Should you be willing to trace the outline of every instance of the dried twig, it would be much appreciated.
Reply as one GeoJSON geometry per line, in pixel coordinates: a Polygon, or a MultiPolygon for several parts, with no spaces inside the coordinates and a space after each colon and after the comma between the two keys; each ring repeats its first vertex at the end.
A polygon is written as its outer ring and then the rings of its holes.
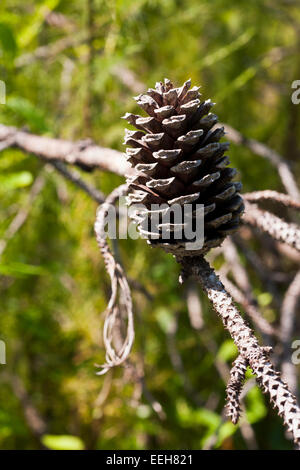
{"type": "Polygon", "coordinates": [[[127,367],[124,371],[131,376],[138,386],[138,398],[134,398],[134,405],[136,406],[138,401],[141,397],[142,394],[145,399],[161,421],[164,421],[166,418],[166,414],[161,404],[154,396],[147,386],[145,379],[144,365],[142,356],[135,364],[130,361],[127,362],[127,367]]]}
{"type": "Polygon", "coordinates": [[[238,303],[242,306],[249,317],[257,327],[260,331],[266,335],[277,337],[280,335],[276,328],[269,324],[267,320],[263,317],[256,307],[253,302],[249,301],[247,297],[225,276],[222,276],[222,281],[226,289],[234,299],[238,303]]]}
{"type": "Polygon", "coordinates": [[[197,285],[192,281],[190,281],[187,286],[186,291],[186,296],[188,312],[189,318],[191,325],[194,329],[200,331],[203,327],[204,323],[202,311],[202,305],[199,296],[197,285]]]}
{"type": "MultiPolygon", "coordinates": [[[[247,418],[244,414],[239,421],[240,431],[246,443],[249,450],[257,450],[258,446],[256,440],[254,431],[251,425],[247,420],[247,418]]],[[[206,442],[203,449],[206,450],[212,449],[216,444],[219,433],[220,427],[227,421],[226,414],[226,407],[222,414],[222,420],[219,427],[216,431],[206,442]]],[[[244,384],[239,397],[240,405],[243,412],[245,407],[241,402],[253,386],[255,386],[255,379],[250,379],[244,384]]]]}
{"type": "Polygon", "coordinates": [[[33,63],[37,60],[44,60],[51,59],[55,57],[69,48],[73,48],[88,42],[88,38],[86,34],[81,34],[75,35],[70,35],[66,36],[50,44],[43,46],[38,47],[35,51],[28,53],[23,54],[16,58],[15,62],[15,66],[19,68],[25,66],[27,66],[33,63]]]}
{"type": "Polygon", "coordinates": [[[67,179],[79,187],[85,192],[93,199],[100,204],[104,202],[105,198],[104,194],[86,182],[82,179],[79,173],[73,170],[69,170],[61,161],[54,161],[49,163],[60,173],[67,179]]]}
{"type": "Polygon", "coordinates": [[[22,206],[17,213],[8,227],[3,237],[0,241],[0,257],[6,248],[8,241],[11,240],[24,224],[28,217],[33,204],[33,203],[42,190],[44,186],[45,179],[43,174],[40,174],[36,179],[33,184],[30,190],[27,201],[25,206],[22,206]]]}
{"type": "Polygon", "coordinates": [[[240,407],[240,395],[245,377],[247,366],[247,361],[243,356],[239,355],[233,364],[232,368],[230,372],[230,380],[226,388],[227,400],[226,410],[228,416],[234,424],[237,424],[239,420],[241,408],[240,407]]]}
{"type": "Polygon", "coordinates": [[[250,281],[247,273],[240,260],[238,251],[236,247],[232,241],[230,237],[227,237],[222,245],[222,251],[227,262],[229,268],[233,275],[236,282],[242,291],[247,295],[252,297],[252,290],[250,281]]]}
{"type": "Polygon", "coordinates": [[[88,38],[87,46],[86,69],[86,76],[84,81],[85,85],[85,101],[83,111],[83,117],[85,130],[87,135],[91,134],[92,120],[93,89],[94,71],[94,65],[95,53],[96,51],[94,45],[95,13],[95,9],[94,0],[86,0],[87,20],[86,26],[88,38]]]}
{"type": "Polygon", "coordinates": [[[287,207],[295,209],[300,211],[300,202],[293,199],[288,195],[271,190],[266,190],[262,191],[257,191],[243,194],[244,199],[250,202],[259,202],[263,200],[269,200],[277,202],[287,207]]]}
{"type": "Polygon", "coordinates": [[[25,388],[23,383],[21,379],[16,375],[7,373],[3,375],[4,380],[7,380],[11,387],[15,395],[21,404],[26,422],[29,428],[35,437],[40,440],[43,435],[47,432],[48,426],[46,422],[37,409],[32,401],[32,399],[25,388]]]}
{"type": "Polygon", "coordinates": [[[295,249],[290,246],[280,242],[275,242],[276,248],[280,254],[285,256],[291,261],[294,263],[299,264],[300,262],[300,253],[295,249]]]}
{"type": "Polygon", "coordinates": [[[72,91],[71,87],[73,74],[75,70],[75,61],[67,57],[61,59],[61,64],[60,87],[59,95],[57,105],[57,115],[58,115],[57,119],[61,122],[64,117],[64,113],[65,109],[69,106],[70,101],[72,97],[72,91]]]}
{"type": "Polygon", "coordinates": [[[153,301],[153,296],[143,284],[136,279],[128,278],[128,282],[132,290],[134,290],[141,293],[148,301],[153,301]]]}
{"type": "Polygon", "coordinates": [[[293,281],[290,285],[285,295],[282,305],[280,321],[280,332],[283,345],[283,356],[281,368],[283,377],[289,385],[293,393],[297,394],[297,379],[295,366],[291,361],[291,344],[294,331],[294,327],[297,310],[297,305],[299,304],[300,292],[300,269],[296,275],[293,281]]]}
{"type": "Polygon", "coordinates": [[[188,376],[186,371],[179,351],[176,344],[176,334],[178,327],[178,314],[173,317],[172,321],[169,322],[167,334],[167,346],[170,359],[173,367],[181,377],[183,382],[183,386],[185,391],[187,395],[195,405],[199,407],[203,406],[203,402],[201,401],[198,394],[194,388],[188,376]]]}
{"type": "Polygon", "coordinates": [[[252,152],[269,160],[277,169],[282,182],[288,194],[297,201],[300,201],[300,193],[296,183],[293,175],[288,165],[281,155],[264,144],[252,139],[247,138],[235,129],[230,126],[226,124],[221,124],[225,127],[226,136],[229,140],[235,143],[249,148],[252,152]]]}
{"type": "MultiPolygon", "coordinates": [[[[113,376],[111,371],[105,375],[103,382],[102,387],[94,403],[94,408],[97,409],[101,410],[109,395],[111,388],[113,380],[113,376]]],[[[95,409],[94,412],[95,414],[95,409]]],[[[97,411],[96,414],[97,416],[97,411]]]]}
{"type": "Polygon", "coordinates": [[[276,408],[278,413],[282,418],[289,431],[292,433],[295,444],[300,448],[300,410],[297,404],[295,396],[290,391],[286,383],[281,380],[279,374],[275,369],[268,357],[266,350],[260,346],[250,327],[246,325],[234,303],[232,298],[226,291],[214,271],[202,257],[197,257],[179,260],[183,268],[182,279],[191,276],[198,280],[201,286],[206,293],[214,308],[222,320],[225,327],[229,332],[237,347],[241,356],[246,360],[256,376],[256,380],[261,387],[264,393],[269,393],[271,404],[276,408]]]}
{"type": "Polygon", "coordinates": [[[145,91],[145,84],[141,82],[133,71],[122,65],[118,64],[112,68],[112,73],[121,83],[132,91],[136,94],[139,94],[145,91]]]}
{"type": "Polygon", "coordinates": [[[239,303],[245,310],[245,311],[262,333],[273,336],[278,336],[277,330],[268,323],[263,317],[256,307],[256,302],[253,296],[251,285],[247,272],[240,261],[238,252],[236,247],[229,236],[224,242],[222,246],[223,252],[228,265],[234,277],[235,281],[240,288],[240,289],[229,280],[226,275],[222,276],[222,281],[228,291],[238,304],[239,303]]]}
{"type": "Polygon", "coordinates": [[[110,171],[119,175],[123,176],[127,173],[132,173],[130,166],[122,155],[122,153],[115,150],[97,146],[89,141],[73,142],[61,139],[55,139],[47,137],[43,137],[20,130],[14,127],[5,126],[0,124],[0,144],[10,147],[15,147],[49,161],[54,161],[59,160],[63,162],[77,165],[92,169],[97,168],[106,171],[110,171]]]}
{"type": "MultiPolygon", "coordinates": [[[[98,244],[104,259],[106,268],[111,280],[111,286],[112,290],[110,300],[107,308],[103,334],[106,351],[106,363],[102,366],[102,370],[98,374],[103,374],[113,367],[122,364],[128,358],[134,339],[134,332],[132,304],[130,289],[123,269],[119,263],[117,263],[108,245],[104,231],[105,225],[105,218],[112,204],[120,197],[126,194],[127,190],[127,185],[122,185],[114,190],[107,198],[105,202],[98,208],[95,226],[95,231],[98,244]],[[119,333],[117,338],[113,337],[116,333],[115,325],[120,322],[125,323],[127,321],[125,338],[121,338],[119,333]],[[122,307],[125,313],[126,319],[122,318],[121,313],[122,307]],[[115,340],[118,343],[116,348],[114,344],[115,340]]],[[[121,332],[121,327],[116,329],[121,332]]]]}
{"type": "MultiPolygon", "coordinates": [[[[277,308],[280,308],[281,304],[281,300],[275,280],[274,272],[270,270],[266,263],[263,264],[261,257],[253,250],[249,247],[249,243],[245,242],[241,237],[235,234],[233,238],[234,242],[240,249],[244,255],[247,261],[252,268],[254,272],[259,278],[266,288],[272,295],[272,296],[277,308]]],[[[300,256],[300,253],[288,246],[289,245],[279,244],[291,249],[300,256]]]]}
{"type": "Polygon", "coordinates": [[[288,223],[276,216],[267,211],[261,210],[254,204],[249,203],[245,201],[245,205],[246,209],[243,219],[243,221],[250,225],[254,226],[267,233],[276,240],[285,243],[290,246],[294,248],[298,251],[300,251],[300,229],[296,224],[288,223]]]}
{"type": "Polygon", "coordinates": [[[142,391],[145,398],[147,400],[151,407],[158,416],[161,421],[162,419],[162,421],[166,419],[166,414],[161,404],[153,395],[147,387],[145,381],[144,377],[140,378],[142,386],[142,391]]]}
{"type": "Polygon", "coordinates": [[[59,12],[50,10],[46,17],[45,16],[45,21],[49,26],[70,32],[74,32],[76,29],[76,23],[71,20],[70,18],[63,14],[59,12]]]}
{"type": "MultiPolygon", "coordinates": [[[[33,204],[33,203],[44,187],[45,179],[44,175],[41,173],[34,182],[30,190],[26,204],[20,208],[16,215],[8,227],[4,235],[0,241],[0,257],[6,248],[8,241],[11,240],[24,224],[28,217],[33,204]]],[[[51,161],[50,164],[65,177],[79,187],[98,203],[102,203],[105,198],[103,194],[95,188],[83,181],[79,173],[73,170],[69,170],[62,162],[56,161],[51,161]]]]}

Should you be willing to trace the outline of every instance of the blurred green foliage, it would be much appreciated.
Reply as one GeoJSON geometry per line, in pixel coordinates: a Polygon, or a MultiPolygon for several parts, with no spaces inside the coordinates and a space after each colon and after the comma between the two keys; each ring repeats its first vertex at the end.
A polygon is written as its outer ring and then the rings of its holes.
{"type": "MultiPolygon", "coordinates": [[[[101,328],[110,286],[93,234],[95,203],[35,157],[16,150],[8,149],[0,153],[0,240],[19,209],[28,205],[28,195],[37,176],[43,174],[46,183],[32,204],[27,222],[9,242],[0,259],[0,337],[7,345],[7,365],[0,365],[0,449],[26,449],[46,447],[53,449],[197,449],[205,447],[245,450],[250,444],[238,425],[234,426],[222,417],[226,387],[215,363],[230,365],[236,354],[234,346],[200,292],[205,323],[202,331],[194,331],[188,319],[184,288],[178,288],[178,268],[172,257],[148,247],[143,241],[120,241],[120,252],[129,277],[138,280],[154,296],[151,302],[135,289],[136,338],[132,356],[133,362],[143,359],[146,387],[164,409],[165,419],[159,417],[134,379],[122,368],[104,377],[96,377],[94,364],[104,362],[101,328]],[[26,419],[26,406],[11,384],[14,376],[19,376],[30,400],[46,424],[42,437],[36,434],[26,419]],[[184,373],[173,368],[168,345],[168,331],[175,314],[179,317],[175,341],[184,366],[184,373]],[[187,378],[197,397],[196,401],[185,386],[187,378]]],[[[299,110],[290,101],[292,80],[300,79],[299,44],[300,13],[296,2],[253,0],[92,0],[2,0],[0,7],[0,79],[6,83],[7,105],[0,105],[0,122],[7,125],[22,126],[33,132],[70,139],[92,137],[98,144],[122,150],[124,123],[119,116],[137,110],[132,95],[137,93],[123,80],[124,71],[128,70],[147,87],[166,76],[178,84],[189,78],[202,86],[203,96],[217,102],[215,110],[221,120],[237,128],[243,133],[266,143],[289,159],[295,172],[299,176],[299,162],[293,156],[289,142],[299,146],[299,110]]],[[[246,396],[247,414],[258,448],[290,448],[280,421],[270,409],[256,386],[246,396]]],[[[281,188],[275,169],[266,161],[244,148],[231,145],[231,162],[239,169],[245,190],[281,188]]],[[[123,181],[118,176],[94,172],[82,176],[106,193],[123,181]]],[[[262,308],[269,308],[270,296],[258,283],[255,287],[262,308]]]]}

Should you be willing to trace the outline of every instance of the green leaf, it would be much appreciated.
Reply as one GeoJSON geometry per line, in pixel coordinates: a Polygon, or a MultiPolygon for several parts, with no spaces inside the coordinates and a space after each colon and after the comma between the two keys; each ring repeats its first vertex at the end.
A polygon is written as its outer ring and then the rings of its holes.
{"type": "Polygon", "coordinates": [[[4,264],[0,263],[0,274],[9,276],[22,277],[29,275],[42,275],[46,273],[45,269],[43,267],[21,263],[19,263],[15,262],[15,263],[4,264]]]}
{"type": "Polygon", "coordinates": [[[44,435],[41,440],[44,445],[48,448],[52,450],[84,450],[85,447],[83,441],[79,437],[70,435],[44,435]]]}
{"type": "Polygon", "coordinates": [[[201,408],[196,410],[188,406],[186,402],[180,400],[177,404],[177,412],[180,420],[183,425],[189,426],[193,427],[198,424],[208,428],[212,433],[217,429],[221,422],[221,417],[216,413],[212,411],[205,408],[201,408]]]}
{"type": "Polygon", "coordinates": [[[149,405],[146,405],[142,404],[137,407],[137,416],[142,419],[146,419],[150,417],[151,415],[151,409],[149,405]]]}
{"type": "Polygon", "coordinates": [[[212,430],[216,430],[220,424],[221,420],[220,416],[216,413],[210,410],[204,408],[202,409],[196,410],[195,415],[195,422],[199,424],[201,424],[207,427],[212,431],[212,430]]]}
{"type": "Polygon", "coordinates": [[[232,340],[225,340],[222,344],[218,352],[217,357],[225,362],[233,359],[237,356],[238,352],[237,348],[232,340]]]}
{"type": "Polygon", "coordinates": [[[239,37],[229,44],[225,46],[220,48],[212,53],[208,55],[201,61],[199,65],[209,67],[215,63],[226,58],[231,54],[249,42],[253,36],[255,32],[254,28],[250,28],[243,33],[239,37]]]}
{"type": "Polygon", "coordinates": [[[0,172],[5,171],[3,170],[9,171],[15,165],[27,159],[28,159],[28,154],[24,153],[17,149],[10,149],[12,148],[8,149],[4,152],[0,153],[0,172]]]}
{"type": "Polygon", "coordinates": [[[14,173],[10,173],[5,175],[1,175],[0,178],[0,184],[1,192],[3,192],[29,186],[32,182],[33,181],[33,177],[31,173],[27,171],[20,171],[22,172],[14,173]]]}
{"type": "Polygon", "coordinates": [[[161,307],[156,310],[155,315],[156,318],[158,323],[162,330],[166,333],[168,330],[170,325],[173,320],[174,316],[169,310],[163,307],[161,307]]]}
{"type": "Polygon", "coordinates": [[[246,397],[246,410],[247,418],[250,424],[252,424],[260,420],[266,416],[267,412],[267,408],[266,408],[262,393],[259,388],[255,385],[248,393],[246,397]]]}
{"type": "Polygon", "coordinates": [[[15,55],[17,50],[17,45],[14,36],[13,32],[9,25],[5,23],[1,22],[0,25],[0,42],[2,46],[4,53],[7,53],[11,55],[15,55]]]}
{"type": "Polygon", "coordinates": [[[253,79],[256,75],[258,71],[259,67],[257,66],[252,66],[250,67],[249,67],[236,77],[228,86],[224,87],[222,91],[217,94],[216,100],[219,104],[224,98],[227,98],[233,93],[246,85],[249,80],[253,79]]]}
{"type": "Polygon", "coordinates": [[[32,130],[37,131],[41,133],[47,132],[49,130],[44,113],[40,110],[35,107],[30,101],[24,98],[17,96],[7,98],[6,107],[19,116],[24,120],[25,124],[29,125],[32,130]]]}
{"type": "Polygon", "coordinates": [[[232,422],[228,421],[227,421],[221,425],[218,432],[218,439],[216,445],[216,447],[219,447],[223,442],[226,439],[232,435],[238,430],[238,426],[234,425],[232,422]]]}
{"type": "Polygon", "coordinates": [[[260,293],[257,297],[258,302],[260,306],[265,307],[269,305],[272,301],[272,296],[271,294],[267,292],[260,293]]]}
{"type": "Polygon", "coordinates": [[[23,48],[29,45],[32,40],[36,37],[39,32],[41,27],[44,22],[45,15],[56,8],[60,2],[60,0],[46,0],[43,4],[38,7],[36,7],[35,12],[30,21],[20,32],[18,36],[18,44],[23,48]]]}

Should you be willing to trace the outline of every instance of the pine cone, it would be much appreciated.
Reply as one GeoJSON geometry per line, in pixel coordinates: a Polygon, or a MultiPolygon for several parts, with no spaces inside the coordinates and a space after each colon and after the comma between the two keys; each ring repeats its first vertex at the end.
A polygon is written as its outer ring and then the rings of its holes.
{"type": "Polygon", "coordinates": [[[144,210],[137,210],[130,216],[137,222],[139,231],[151,245],[158,245],[179,257],[205,254],[209,249],[220,245],[226,236],[238,228],[244,207],[242,198],[238,193],[241,189],[241,183],[231,181],[237,172],[235,168],[226,168],[230,161],[224,154],[230,144],[218,142],[225,133],[223,128],[214,128],[218,120],[216,115],[209,112],[214,103],[210,100],[200,101],[199,87],[191,87],[191,80],[186,81],[181,88],[175,88],[169,80],[165,79],[164,83],[158,82],[154,88],[135,98],[140,107],[150,116],[146,117],[127,113],[123,118],[138,129],[133,131],[126,129],[125,142],[133,148],[126,148],[126,158],[136,170],[136,174],[126,178],[130,189],[127,199],[128,205],[143,204],[144,210]],[[192,242],[184,237],[183,224],[171,218],[164,225],[162,216],[174,203],[183,206],[191,203],[192,213],[190,219],[195,226],[195,220],[199,212],[197,204],[204,204],[204,245],[197,250],[188,248],[186,244],[192,242]],[[160,217],[154,231],[149,219],[154,216],[153,204],[165,204],[166,209],[159,211],[160,217]]]}

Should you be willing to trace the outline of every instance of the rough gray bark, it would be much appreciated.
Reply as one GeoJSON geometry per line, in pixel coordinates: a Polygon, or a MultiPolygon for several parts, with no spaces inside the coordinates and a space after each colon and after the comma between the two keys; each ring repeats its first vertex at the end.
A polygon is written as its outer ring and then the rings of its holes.
{"type": "Polygon", "coordinates": [[[244,222],[251,225],[256,227],[270,235],[274,239],[280,242],[286,243],[288,245],[294,248],[298,251],[300,251],[300,232],[299,228],[296,224],[288,223],[271,213],[270,212],[259,209],[255,204],[251,204],[245,201],[245,213],[243,219],[244,222]]]}
{"type": "Polygon", "coordinates": [[[269,394],[271,404],[276,408],[278,413],[282,418],[287,428],[292,434],[296,446],[300,450],[300,411],[295,397],[290,391],[286,383],[281,380],[280,375],[275,369],[268,356],[266,349],[260,346],[257,339],[250,327],[246,324],[231,297],[226,291],[223,285],[218,278],[214,271],[203,257],[194,257],[196,258],[182,259],[179,260],[183,268],[182,280],[190,276],[197,279],[222,321],[238,348],[240,356],[248,362],[263,392],[269,394]]]}
{"type": "Polygon", "coordinates": [[[290,196],[300,202],[300,193],[296,183],[292,172],[288,164],[281,156],[281,155],[264,144],[253,139],[247,138],[238,131],[227,124],[223,124],[228,138],[231,142],[248,147],[253,153],[263,157],[269,160],[277,169],[278,173],[285,188],[287,192],[290,196]]]}
{"type": "Polygon", "coordinates": [[[280,332],[283,345],[283,355],[281,368],[283,377],[287,382],[292,391],[296,394],[297,388],[297,377],[295,365],[290,361],[291,345],[293,337],[298,303],[299,305],[300,291],[300,271],[298,271],[293,281],[290,285],[285,295],[282,305],[280,320],[280,332]]]}
{"type": "Polygon", "coordinates": [[[227,414],[233,423],[233,424],[237,424],[239,419],[241,410],[240,403],[240,394],[242,389],[246,371],[247,367],[247,360],[241,356],[238,356],[234,362],[232,368],[230,372],[230,379],[228,384],[226,388],[227,402],[226,408],[227,414]]]}
{"type": "Polygon", "coordinates": [[[248,193],[244,193],[243,198],[250,202],[260,202],[264,200],[270,200],[282,204],[283,206],[298,210],[300,210],[300,203],[292,198],[286,194],[271,190],[264,190],[262,191],[256,191],[248,193]]]}
{"type": "Polygon", "coordinates": [[[15,147],[49,161],[53,161],[59,160],[66,163],[77,165],[92,169],[97,168],[101,170],[109,171],[117,174],[123,176],[132,172],[130,166],[122,155],[122,153],[115,150],[98,146],[89,141],[85,141],[73,142],[61,139],[55,139],[43,136],[43,137],[20,130],[14,127],[11,127],[0,124],[0,150],[11,147],[15,147]]]}

